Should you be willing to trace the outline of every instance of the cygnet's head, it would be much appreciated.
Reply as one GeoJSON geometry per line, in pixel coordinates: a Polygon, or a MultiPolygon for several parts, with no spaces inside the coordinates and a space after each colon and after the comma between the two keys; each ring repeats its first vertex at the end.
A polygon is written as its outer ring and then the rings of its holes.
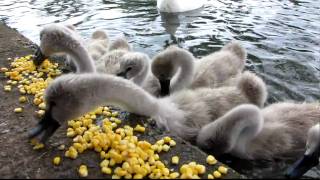
{"type": "Polygon", "coordinates": [[[131,51],[132,48],[131,47],[125,37],[120,37],[116,38],[113,42],[111,42],[109,47],[109,51],[116,50],[120,50],[120,49],[122,50],[131,51]]]}
{"type": "Polygon", "coordinates": [[[64,25],[60,24],[53,24],[45,26],[41,31],[40,34],[40,48],[37,50],[36,55],[34,62],[37,65],[41,64],[45,59],[51,55],[56,54],[63,54],[67,53],[68,50],[77,48],[81,43],[75,34],[76,32],[68,27],[64,25]]]}
{"type": "Polygon", "coordinates": [[[305,174],[308,170],[318,165],[319,164],[320,150],[320,122],[309,129],[308,134],[308,136],[306,146],[306,150],[304,156],[294,163],[294,165],[289,168],[286,174],[287,178],[295,178],[293,179],[299,178],[305,174]]]}
{"type": "Polygon", "coordinates": [[[154,76],[159,80],[161,87],[161,94],[165,95],[169,94],[170,86],[170,82],[174,76],[177,72],[179,67],[177,60],[185,57],[186,55],[186,51],[182,49],[175,46],[169,46],[168,48],[161,52],[156,55],[153,59],[151,67],[151,70],[154,76]]]}
{"type": "Polygon", "coordinates": [[[94,31],[91,37],[93,39],[108,39],[108,36],[105,31],[99,29],[95,31],[94,31]]]}
{"type": "Polygon", "coordinates": [[[144,72],[148,70],[149,66],[149,58],[146,54],[138,52],[128,52],[120,58],[120,66],[119,73],[116,75],[126,79],[130,79],[135,77],[144,72]]]}

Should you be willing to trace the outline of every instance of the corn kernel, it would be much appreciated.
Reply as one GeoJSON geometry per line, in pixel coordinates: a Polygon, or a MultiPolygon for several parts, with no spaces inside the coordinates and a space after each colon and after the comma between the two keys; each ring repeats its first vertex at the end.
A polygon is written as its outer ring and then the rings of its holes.
{"type": "Polygon", "coordinates": [[[169,147],[166,143],[165,145],[163,145],[162,149],[163,151],[168,152],[170,148],[170,145],[169,147]]]}
{"type": "Polygon", "coordinates": [[[180,174],[178,172],[174,172],[169,175],[170,179],[174,179],[178,178],[180,174]]]}
{"type": "Polygon", "coordinates": [[[119,112],[115,111],[116,112],[112,112],[111,115],[113,117],[117,117],[119,114],[119,112]]]}
{"type": "Polygon", "coordinates": [[[83,177],[87,177],[88,175],[88,170],[86,165],[81,165],[78,171],[80,176],[83,177]]]}
{"type": "Polygon", "coordinates": [[[134,179],[142,179],[143,177],[143,175],[139,174],[135,174],[133,178],[134,179]]]}
{"type": "Polygon", "coordinates": [[[204,174],[206,171],[206,167],[203,165],[197,164],[196,167],[197,172],[198,170],[198,174],[204,174]]]}
{"type": "Polygon", "coordinates": [[[208,174],[208,178],[206,179],[214,179],[214,176],[212,174],[208,174]]]}
{"type": "Polygon", "coordinates": [[[8,68],[2,67],[1,69],[1,73],[2,71],[3,73],[8,71],[8,68]]]}
{"type": "Polygon", "coordinates": [[[45,113],[45,111],[43,110],[38,110],[37,112],[37,116],[40,117],[42,117],[45,113]]]}
{"type": "Polygon", "coordinates": [[[169,145],[171,146],[175,146],[176,144],[177,143],[173,140],[170,140],[169,145]]]}
{"type": "Polygon", "coordinates": [[[27,100],[26,96],[22,96],[20,97],[19,98],[19,102],[23,103],[27,101],[27,100]]]}
{"type": "Polygon", "coordinates": [[[167,136],[163,138],[164,142],[166,143],[170,143],[170,142],[172,139],[168,136],[167,136]]]}
{"type": "Polygon", "coordinates": [[[43,110],[47,109],[46,108],[46,104],[43,102],[41,103],[40,103],[38,107],[43,110]]]}
{"type": "Polygon", "coordinates": [[[100,163],[100,167],[108,167],[109,163],[109,160],[104,160],[100,163]]]}
{"type": "Polygon", "coordinates": [[[58,156],[54,158],[53,161],[54,166],[55,165],[59,165],[61,161],[61,158],[58,156]]]}
{"type": "Polygon", "coordinates": [[[121,177],[117,175],[113,174],[115,175],[112,175],[111,179],[121,179],[121,177]]]}
{"type": "Polygon", "coordinates": [[[65,145],[63,144],[59,146],[58,149],[60,150],[64,150],[65,149],[65,145]]]}
{"type": "Polygon", "coordinates": [[[214,171],[213,174],[215,178],[220,178],[221,177],[221,173],[218,171],[214,171]]]}
{"type": "Polygon", "coordinates": [[[227,168],[223,166],[219,166],[218,171],[223,174],[227,174],[228,169],[227,168]]]}
{"type": "Polygon", "coordinates": [[[44,144],[40,143],[36,144],[33,148],[35,150],[41,149],[44,148],[44,144]]]}
{"type": "Polygon", "coordinates": [[[14,111],[16,113],[20,113],[24,110],[21,108],[15,108],[14,111]]]}
{"type": "Polygon", "coordinates": [[[210,155],[208,157],[207,155],[206,161],[208,164],[213,165],[217,163],[217,161],[214,156],[210,155]]]}
{"type": "Polygon", "coordinates": [[[179,162],[179,157],[177,156],[173,156],[171,160],[172,164],[178,164],[179,162]]]}
{"type": "Polygon", "coordinates": [[[106,167],[102,167],[102,170],[101,168],[102,173],[110,175],[112,172],[111,168],[106,167]]]}

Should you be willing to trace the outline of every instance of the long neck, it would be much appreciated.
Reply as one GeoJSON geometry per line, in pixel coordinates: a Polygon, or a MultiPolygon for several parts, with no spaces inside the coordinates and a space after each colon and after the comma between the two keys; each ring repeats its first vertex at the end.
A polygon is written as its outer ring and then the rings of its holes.
{"type": "Polygon", "coordinates": [[[173,82],[170,88],[170,93],[177,91],[189,86],[192,82],[194,74],[195,69],[194,66],[194,59],[192,55],[188,53],[175,59],[175,63],[177,63],[176,65],[179,67],[180,71],[178,75],[173,79],[173,82]]]}
{"type": "Polygon", "coordinates": [[[78,95],[86,98],[86,100],[96,105],[114,105],[119,106],[130,112],[142,115],[154,117],[157,114],[159,109],[158,100],[140,87],[136,85],[132,82],[128,80],[118,77],[110,75],[98,74],[91,74],[81,74],[73,75],[77,80],[75,87],[83,87],[81,95],[78,95]]]}
{"type": "MultiPolygon", "coordinates": [[[[217,144],[217,146],[223,145],[223,147],[216,147],[218,149],[223,149],[221,153],[226,153],[231,152],[236,154],[242,156],[246,155],[248,142],[249,142],[260,133],[263,125],[263,118],[260,111],[256,106],[252,105],[241,105],[231,110],[223,116],[211,123],[203,127],[200,132],[198,138],[198,143],[203,146],[210,145],[212,142],[217,144]]],[[[212,149],[216,148],[211,145],[212,149]]]]}
{"type": "Polygon", "coordinates": [[[71,48],[70,50],[70,54],[73,58],[75,65],[76,63],[77,68],[77,72],[80,73],[92,72],[96,72],[96,67],[95,69],[94,61],[93,61],[85,47],[81,44],[83,43],[79,43],[79,45],[74,49],[71,48]]]}
{"type": "Polygon", "coordinates": [[[138,85],[139,85],[139,86],[143,84],[143,83],[146,79],[149,74],[150,70],[150,64],[149,59],[145,59],[143,63],[144,64],[142,70],[133,78],[133,82],[138,85]]]}

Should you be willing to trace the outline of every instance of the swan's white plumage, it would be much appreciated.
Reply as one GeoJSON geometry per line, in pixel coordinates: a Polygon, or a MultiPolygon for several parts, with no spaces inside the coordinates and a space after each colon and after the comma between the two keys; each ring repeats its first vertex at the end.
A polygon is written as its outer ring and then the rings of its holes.
{"type": "Polygon", "coordinates": [[[157,0],[157,7],[160,12],[174,13],[181,12],[191,11],[203,7],[206,1],[204,0],[157,0]]]}

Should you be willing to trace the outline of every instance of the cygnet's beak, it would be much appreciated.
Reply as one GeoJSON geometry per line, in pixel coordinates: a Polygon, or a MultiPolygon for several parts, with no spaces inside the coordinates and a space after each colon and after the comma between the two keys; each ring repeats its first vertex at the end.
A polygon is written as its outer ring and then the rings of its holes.
{"type": "Polygon", "coordinates": [[[121,72],[116,75],[125,79],[127,79],[127,72],[121,72]]]}
{"type": "Polygon", "coordinates": [[[160,82],[161,90],[160,95],[162,96],[166,96],[170,94],[170,79],[160,79],[159,82],[160,82]]]}
{"type": "Polygon", "coordinates": [[[316,166],[319,164],[320,148],[320,146],[316,151],[309,155],[305,155],[302,157],[291,166],[287,171],[285,175],[288,178],[292,179],[301,178],[307,171],[316,166]]]}
{"type": "Polygon", "coordinates": [[[46,111],[43,117],[40,121],[37,126],[30,131],[28,138],[31,139],[32,139],[43,134],[42,138],[40,140],[41,143],[45,143],[53,134],[58,128],[60,125],[56,120],[52,118],[51,112],[50,108],[48,111],[46,111]]]}
{"type": "Polygon", "coordinates": [[[40,66],[38,65],[42,64],[42,62],[46,59],[48,58],[42,53],[42,52],[40,48],[38,48],[35,54],[35,59],[34,57],[33,62],[36,66],[40,66]]]}

